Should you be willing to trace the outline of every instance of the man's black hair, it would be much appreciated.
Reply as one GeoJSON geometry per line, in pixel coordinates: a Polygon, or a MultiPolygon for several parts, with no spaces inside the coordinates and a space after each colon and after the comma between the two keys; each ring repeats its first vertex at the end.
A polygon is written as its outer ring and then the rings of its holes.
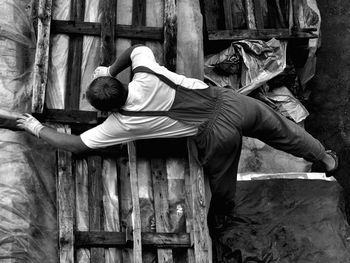
{"type": "Polygon", "coordinates": [[[87,99],[92,106],[101,111],[115,111],[121,108],[125,104],[128,94],[127,90],[120,81],[112,77],[105,76],[103,77],[99,77],[93,80],[90,84],[86,92],[87,99]]]}

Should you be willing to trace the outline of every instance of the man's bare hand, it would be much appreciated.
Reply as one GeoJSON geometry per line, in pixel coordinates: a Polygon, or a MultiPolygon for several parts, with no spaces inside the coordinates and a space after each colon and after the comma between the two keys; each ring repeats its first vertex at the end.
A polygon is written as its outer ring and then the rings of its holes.
{"type": "Polygon", "coordinates": [[[23,114],[17,118],[17,126],[22,129],[38,137],[39,138],[40,131],[45,127],[35,118],[31,115],[27,113],[23,114]]]}
{"type": "Polygon", "coordinates": [[[107,76],[112,77],[112,75],[110,73],[109,67],[100,66],[96,68],[93,73],[93,79],[95,79],[99,77],[107,76]]]}

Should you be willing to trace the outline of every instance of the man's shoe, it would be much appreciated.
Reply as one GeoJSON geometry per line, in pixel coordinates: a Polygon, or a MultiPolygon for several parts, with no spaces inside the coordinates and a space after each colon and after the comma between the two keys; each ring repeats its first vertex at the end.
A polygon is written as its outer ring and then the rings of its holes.
{"type": "Polygon", "coordinates": [[[312,168],[312,172],[321,172],[325,173],[327,177],[329,177],[334,176],[334,175],[337,170],[339,166],[339,159],[337,155],[334,151],[330,150],[326,150],[326,153],[332,157],[334,159],[335,163],[334,167],[330,170],[327,171],[325,164],[321,161],[316,161],[318,162],[313,163],[312,168]]]}

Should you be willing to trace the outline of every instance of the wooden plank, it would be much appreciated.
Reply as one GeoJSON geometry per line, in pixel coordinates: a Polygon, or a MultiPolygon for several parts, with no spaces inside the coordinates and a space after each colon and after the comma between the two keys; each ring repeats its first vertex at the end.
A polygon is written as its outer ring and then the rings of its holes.
{"type": "Polygon", "coordinates": [[[174,72],[176,71],[177,45],[177,23],[176,4],[176,0],[165,0],[164,3],[164,39],[163,46],[164,62],[164,66],[170,70],[174,72]]]}
{"type": "Polygon", "coordinates": [[[247,39],[260,39],[267,40],[272,38],[281,39],[294,39],[298,38],[299,39],[304,38],[308,39],[312,38],[316,38],[317,36],[311,33],[304,32],[298,31],[300,32],[292,32],[288,29],[264,29],[262,30],[237,30],[209,31],[208,34],[209,40],[226,41],[228,40],[233,41],[247,39]]]}
{"type": "Polygon", "coordinates": [[[245,6],[247,17],[247,23],[248,29],[255,29],[257,28],[256,23],[256,21],[254,13],[254,9],[253,0],[245,0],[245,6]]]}
{"type": "MultiPolygon", "coordinates": [[[[99,231],[103,230],[103,196],[102,173],[102,160],[100,156],[88,156],[88,179],[89,185],[88,189],[89,193],[89,227],[90,231],[99,231]]],[[[90,263],[104,262],[104,249],[96,248],[91,248],[90,255],[90,263]]]]}
{"type": "MultiPolygon", "coordinates": [[[[192,199],[193,201],[192,194],[192,185],[191,178],[189,172],[189,165],[188,162],[185,168],[185,200],[186,204],[185,208],[186,218],[186,232],[189,233],[193,233],[193,204],[192,199]]],[[[187,251],[187,255],[188,263],[195,263],[195,257],[194,250],[192,249],[188,249],[187,251]]]]}
{"type": "MultiPolygon", "coordinates": [[[[156,158],[151,160],[151,167],[153,184],[154,200],[155,211],[156,225],[156,232],[170,232],[169,206],[168,193],[168,184],[166,168],[166,164],[164,159],[156,158]]],[[[157,251],[159,263],[168,262],[173,262],[173,257],[171,249],[158,249],[157,251]]]]}
{"type": "MultiPolygon", "coordinates": [[[[138,176],[139,196],[140,207],[141,221],[141,232],[155,232],[156,228],[155,209],[154,204],[153,189],[151,169],[151,159],[144,156],[138,151],[137,165],[138,176]]],[[[157,254],[155,249],[148,249],[143,251],[142,256],[143,262],[153,262],[157,261],[157,254]]],[[[138,149],[142,148],[138,144],[138,149]]],[[[145,245],[142,243],[143,247],[145,245]]]]}
{"type": "Polygon", "coordinates": [[[105,119],[105,117],[100,118],[97,112],[88,111],[70,110],[47,109],[46,108],[42,114],[32,114],[39,119],[44,122],[50,122],[68,124],[84,124],[95,125],[105,119]]]}
{"type": "Polygon", "coordinates": [[[233,20],[233,16],[232,1],[230,0],[223,0],[224,12],[225,22],[225,26],[226,30],[229,30],[234,28],[233,20]]]}
{"type": "MultiPolygon", "coordinates": [[[[81,72],[83,44],[83,35],[71,35],[70,37],[68,53],[68,70],[65,99],[65,109],[72,109],[76,110],[79,109],[80,99],[81,72]]],[[[83,21],[84,17],[85,4],[85,0],[73,0],[71,8],[71,19],[75,21],[83,21]]]]}
{"type": "Polygon", "coordinates": [[[101,11],[102,15],[101,24],[101,47],[100,64],[104,66],[109,66],[114,62],[116,54],[115,43],[115,34],[116,14],[116,10],[117,0],[111,0],[107,1],[101,1],[101,11]]]}
{"type": "MultiPolygon", "coordinates": [[[[126,236],[126,232],[86,231],[75,231],[75,247],[83,248],[94,247],[101,247],[105,248],[112,247],[128,247],[132,246],[133,239],[130,243],[126,236]]],[[[192,246],[191,238],[189,233],[169,233],[147,232],[142,232],[141,235],[142,244],[145,246],[161,248],[187,248],[192,246]]]]}
{"type": "Polygon", "coordinates": [[[254,6],[254,11],[256,22],[256,28],[259,29],[263,29],[264,27],[264,20],[262,10],[261,3],[260,1],[262,0],[253,0],[254,6]]]}
{"type": "Polygon", "coordinates": [[[207,224],[207,210],[206,203],[205,186],[203,170],[201,166],[197,162],[189,150],[189,171],[191,180],[192,190],[192,197],[193,219],[193,238],[194,246],[195,262],[197,263],[212,262],[212,258],[208,258],[211,254],[210,239],[207,224]]]}
{"type": "MultiPolygon", "coordinates": [[[[146,1],[144,0],[133,0],[132,11],[132,26],[145,26],[146,22],[146,1]]],[[[144,41],[142,40],[133,39],[131,42],[131,45],[140,44],[144,44],[144,41]]]]}
{"type": "MultiPolygon", "coordinates": [[[[75,206],[74,183],[74,177],[72,172],[71,153],[59,150],[57,152],[57,192],[58,214],[58,232],[59,244],[59,262],[64,263],[74,263],[74,216],[75,206]]],[[[68,126],[64,126],[57,129],[59,132],[66,133],[70,133],[70,130],[68,126]]]]}
{"type": "Polygon", "coordinates": [[[52,0],[39,0],[38,18],[36,52],[35,57],[34,70],[33,83],[32,106],[32,112],[42,113],[45,101],[45,96],[47,80],[48,69],[49,53],[50,31],[51,16],[52,0]]]}
{"type": "MultiPolygon", "coordinates": [[[[56,20],[52,20],[52,24],[51,28],[52,34],[73,34],[80,35],[101,36],[101,24],[93,22],[87,22],[56,20]]],[[[163,28],[161,27],[137,26],[125,25],[116,25],[114,34],[119,38],[138,39],[148,40],[163,41],[163,28]]]]}
{"type": "Polygon", "coordinates": [[[137,170],[137,166],[136,147],[135,142],[130,142],[127,144],[128,148],[129,163],[130,175],[130,179],[131,189],[133,208],[133,236],[134,240],[133,251],[133,256],[134,262],[142,263],[142,249],[141,228],[140,209],[139,200],[138,177],[137,170]]]}
{"type": "MultiPolygon", "coordinates": [[[[127,157],[121,156],[118,160],[118,171],[120,183],[119,195],[119,199],[121,211],[121,231],[126,232],[132,229],[132,198],[130,180],[130,175],[129,170],[128,161],[127,157]]],[[[125,248],[127,249],[123,249],[123,263],[128,263],[132,262],[132,249],[125,248]]]]}

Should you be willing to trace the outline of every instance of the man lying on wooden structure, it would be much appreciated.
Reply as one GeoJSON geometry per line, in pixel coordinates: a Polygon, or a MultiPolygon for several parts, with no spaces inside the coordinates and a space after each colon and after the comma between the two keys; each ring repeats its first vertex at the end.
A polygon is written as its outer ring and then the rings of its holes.
{"type": "Polygon", "coordinates": [[[86,95],[90,103],[98,110],[112,112],[103,123],[85,132],[79,136],[59,133],[55,130],[45,126],[29,114],[23,114],[18,120],[18,126],[46,141],[50,144],[68,151],[78,153],[123,143],[138,139],[190,137],[189,149],[193,152],[204,169],[205,174],[209,177],[212,196],[209,212],[208,221],[209,230],[212,236],[216,233],[214,215],[231,215],[234,208],[234,200],[238,165],[242,143],[242,136],[257,138],[275,148],[305,159],[311,162],[322,164],[328,177],[338,168],[338,157],[331,151],[326,151],[322,144],[299,126],[273,110],[263,103],[250,97],[239,94],[232,90],[213,86],[209,86],[200,80],[186,77],[170,71],[156,62],[153,52],[147,46],[137,45],[129,48],[109,67],[98,67],[95,71],[93,80],[88,88],[86,95]],[[132,81],[127,85],[123,84],[115,78],[118,74],[131,65],[133,74],[132,81]]]}

